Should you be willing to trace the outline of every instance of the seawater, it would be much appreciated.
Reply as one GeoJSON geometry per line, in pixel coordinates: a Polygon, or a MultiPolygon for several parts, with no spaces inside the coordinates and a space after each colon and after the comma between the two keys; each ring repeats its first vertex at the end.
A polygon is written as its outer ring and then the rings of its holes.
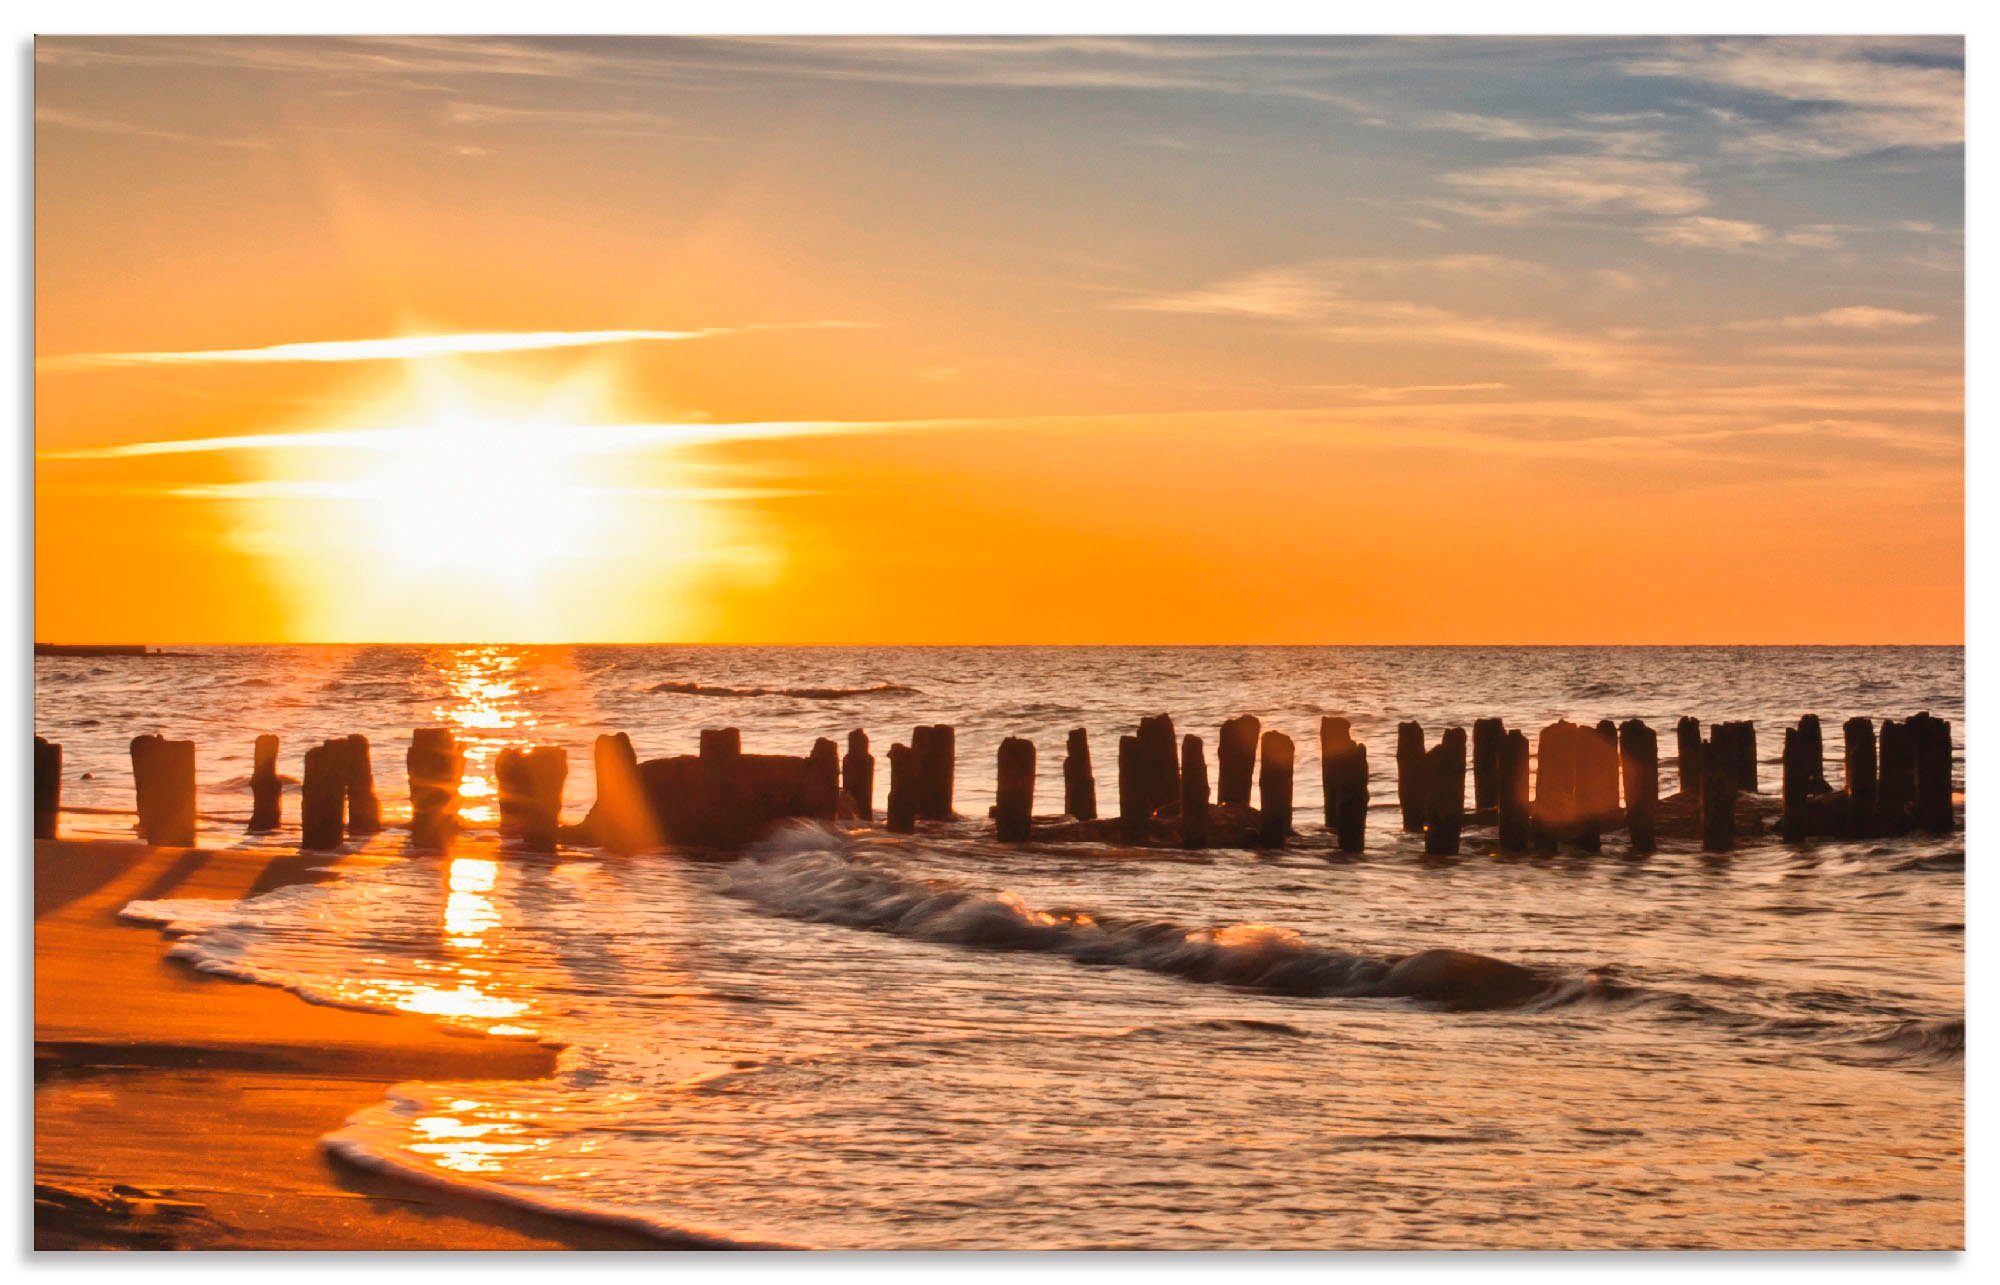
{"type": "Polygon", "coordinates": [[[325,1141],[347,1159],[509,1202],[732,1243],[830,1247],[1943,1247],[1963,1243],[1963,838],[1750,845],[1719,859],[1670,841],[1659,854],[1500,858],[1475,829],[1458,859],[1430,859],[1396,826],[1393,725],[1644,717],[1661,731],[1670,786],[1673,718],[1755,719],[1769,791],[1783,724],[1817,711],[1836,747],[1841,718],[1932,712],[1962,726],[1963,658],[1959,648],[1467,649],[946,648],[198,648],[156,659],[38,659],[36,730],[65,744],[70,832],[130,836],[129,736],[151,730],[197,739],[205,844],[289,849],[297,834],[243,838],[251,737],[278,732],[290,772],[304,743],[351,730],[370,735],[388,818],[406,816],[401,761],[412,726],[446,722],[469,744],[467,836],[450,855],[407,853],[395,828],[366,844],[350,874],[236,903],[136,903],[127,914],[169,926],[189,963],[330,1003],[411,1011],[482,1032],[561,1043],[560,1072],[547,1082],[403,1085],[325,1141]],[[690,752],[701,726],[741,726],[747,750],[803,753],[814,737],[868,727],[877,750],[936,720],[959,727],[958,823],[909,836],[796,824],[744,854],[503,852],[492,831],[491,758],[501,745],[531,739],[570,747],[569,815],[589,806],[591,736],[628,730],[643,755],[690,752]],[[1090,728],[1108,802],[1115,735],[1160,710],[1209,739],[1223,717],[1252,711],[1299,742],[1299,847],[1277,852],[997,846],[984,819],[999,739],[1030,735],[1042,750],[1039,812],[1058,809],[1063,733],[1090,728]],[[1349,716],[1375,763],[1368,852],[1340,858],[1320,834],[1315,731],[1321,713],[1349,716]],[[1508,986],[1485,988],[1449,950],[1504,963],[1508,986]]]}

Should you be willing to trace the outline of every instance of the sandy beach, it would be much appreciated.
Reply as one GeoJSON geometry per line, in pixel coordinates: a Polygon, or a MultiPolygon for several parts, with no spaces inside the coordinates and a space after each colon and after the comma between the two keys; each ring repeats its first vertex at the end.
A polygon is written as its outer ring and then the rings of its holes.
{"type": "Polygon", "coordinates": [[[539,1044],[454,1034],[425,1019],[316,1006],[274,989],[203,976],[165,956],[166,944],[154,929],[121,921],[117,912],[135,898],[238,898],[315,877],[328,860],[230,851],[158,849],[135,844],[60,841],[35,844],[35,1248],[340,1249],[628,1249],[661,1247],[660,1241],[463,1200],[334,1164],[317,1146],[318,1139],[404,1079],[519,1079],[549,1074],[555,1051],[539,1044]]]}

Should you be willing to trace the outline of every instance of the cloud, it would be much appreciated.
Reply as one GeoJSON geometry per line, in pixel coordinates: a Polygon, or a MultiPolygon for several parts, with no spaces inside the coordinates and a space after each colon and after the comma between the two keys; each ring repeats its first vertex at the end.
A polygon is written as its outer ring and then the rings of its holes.
{"type": "Polygon", "coordinates": [[[1693,216],[1666,223],[1653,225],[1641,231],[1641,236],[1650,243],[1666,246],[1682,246],[1710,249],[1738,249],[1770,240],[1770,231],[1758,223],[1707,216],[1693,216]]]}
{"type": "Polygon", "coordinates": [[[1549,213],[1632,213],[1681,216],[1708,206],[1710,197],[1695,182],[1697,167],[1688,162],[1598,154],[1579,154],[1546,157],[1445,174],[1441,181],[1477,199],[1463,202],[1437,202],[1444,207],[1468,216],[1497,223],[1521,223],[1549,213]]]}
{"type": "Polygon", "coordinates": [[[1935,150],[1963,145],[1964,138],[1964,75],[1962,42],[1955,39],[1890,41],[1862,38],[1813,37],[1765,39],[1732,38],[1676,42],[1664,52],[1627,61],[1630,74],[1691,80],[1749,95],[1766,113],[1724,112],[1726,118],[1743,122],[1743,131],[1726,145],[1728,150],[1765,157],[1836,158],[1896,148],[1935,150]]]}
{"type": "Polygon", "coordinates": [[[1728,327],[1735,330],[1793,330],[1826,328],[1875,332],[1904,329],[1936,321],[1935,315],[1867,305],[1856,305],[1830,309],[1814,314],[1735,322],[1728,327]]]}
{"type": "Polygon", "coordinates": [[[248,136],[226,136],[198,135],[151,125],[143,125],[114,118],[93,115],[37,105],[34,116],[37,126],[50,126],[123,137],[141,138],[180,143],[251,149],[268,147],[266,140],[248,136]]]}
{"type": "Polygon", "coordinates": [[[629,329],[585,331],[479,332],[403,336],[353,340],[288,343],[255,348],[176,351],[77,353],[39,359],[37,368],[62,370],[130,366],[291,363],[336,363],[418,359],[446,356],[505,353],[646,342],[675,342],[781,329],[858,328],[865,323],[826,321],[821,322],[720,327],[684,331],[629,329]]]}

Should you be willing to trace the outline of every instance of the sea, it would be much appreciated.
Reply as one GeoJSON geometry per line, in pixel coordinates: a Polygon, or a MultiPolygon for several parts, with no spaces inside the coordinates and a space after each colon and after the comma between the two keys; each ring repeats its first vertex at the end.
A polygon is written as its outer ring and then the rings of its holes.
{"type": "Polygon", "coordinates": [[[300,753],[329,735],[367,734],[389,830],[351,847],[338,877],[234,902],[133,902],[126,917],[159,926],[192,967],[333,1005],[414,1013],[486,1038],[548,1041],[562,1051],[550,1080],[398,1084],[321,1144],[342,1161],[494,1201],[711,1244],[847,1249],[1942,1248],[1963,1245],[1964,835],[1869,841],[1750,841],[1722,856],[1674,839],[1639,857],[1614,833],[1599,854],[1498,855],[1489,828],[1468,829],[1458,857],[1428,857],[1399,823],[1393,774],[1396,723],[1413,718],[1429,735],[1491,715],[1531,732],[1556,719],[1645,718],[1661,733],[1663,794],[1675,788],[1675,718],[1755,720],[1763,791],[1776,792],[1782,727],[1818,713],[1836,786],[1841,721],[1929,712],[1952,722],[1961,787],[1965,658],[1959,647],[1386,648],[477,646],[190,647],[151,657],[38,657],[35,731],[63,744],[66,836],[132,837],[129,738],[145,731],[195,739],[203,846],[295,850],[300,753]],[[743,852],[512,852],[495,831],[492,757],[508,743],[566,746],[565,820],[590,806],[592,737],[625,730],[642,758],[693,752],[701,728],[740,727],[745,751],[797,754],[859,726],[873,738],[881,808],[888,744],[937,721],[957,727],[957,820],[894,836],[873,825],[791,822],[743,852]],[[1209,743],[1223,719],[1251,712],[1298,743],[1296,842],[1282,850],[1140,850],[1109,843],[997,845],[988,816],[998,742],[1024,735],[1039,747],[1036,813],[1059,814],[1064,735],[1089,729],[1105,812],[1114,810],[1116,736],[1158,712],[1209,743]],[[404,761],[412,727],[444,724],[468,747],[463,838],[449,854],[407,851],[404,761]],[[1365,852],[1336,853],[1322,823],[1316,733],[1322,714],[1347,716],[1374,765],[1365,852]],[[1529,970],[1527,995],[1391,985],[1400,960],[1446,949],[1529,970]],[[286,829],[246,836],[253,737],[280,736],[286,829]]]}

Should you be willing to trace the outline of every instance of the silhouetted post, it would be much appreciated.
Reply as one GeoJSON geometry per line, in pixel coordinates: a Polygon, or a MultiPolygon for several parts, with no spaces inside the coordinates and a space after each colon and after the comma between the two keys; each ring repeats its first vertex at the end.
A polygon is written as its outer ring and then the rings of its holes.
{"type": "Polygon", "coordinates": [[[1517,730],[1505,732],[1499,748],[1498,845],[1503,852],[1518,852],[1527,849],[1530,832],[1530,745],[1525,734],[1517,730]]]}
{"type": "Polygon", "coordinates": [[[1934,834],[1950,833],[1956,827],[1952,799],[1952,748],[1950,723],[1921,711],[1910,720],[1915,763],[1915,824],[1917,829],[1934,834]]]}
{"type": "Polygon", "coordinates": [[[1259,776],[1260,842],[1267,847],[1282,847],[1292,830],[1295,747],[1290,737],[1280,732],[1263,732],[1260,744],[1261,770],[1259,776]]]}
{"type": "Polygon", "coordinates": [[[1500,718],[1481,718],[1474,721],[1471,741],[1475,816],[1485,817],[1493,815],[1498,806],[1500,787],[1499,759],[1500,747],[1505,734],[1504,723],[1500,718]]]}
{"type": "Polygon", "coordinates": [[[369,742],[364,735],[354,734],[338,740],[342,747],[342,762],[346,812],[346,833],[351,836],[367,836],[381,832],[380,807],[374,786],[369,742]]]}
{"type": "Polygon", "coordinates": [[[1331,747],[1330,768],[1323,773],[1333,801],[1329,809],[1330,827],[1335,833],[1339,850],[1354,853],[1364,850],[1369,791],[1368,784],[1369,773],[1366,747],[1352,739],[1345,720],[1340,720],[1339,734],[1331,747]]]}
{"type": "Polygon", "coordinates": [[[566,752],[559,746],[507,747],[499,752],[494,761],[502,835],[526,851],[553,852],[559,820],[562,789],[567,770],[566,752]]]}
{"type": "Polygon", "coordinates": [[[1847,796],[1847,829],[1850,837],[1865,838],[1875,835],[1877,822],[1877,783],[1878,775],[1874,726],[1869,718],[1855,717],[1847,720],[1843,726],[1844,746],[1844,786],[1847,796]]]}
{"type": "Polygon", "coordinates": [[[1074,728],[1068,734],[1063,768],[1065,792],[1065,813],[1079,822],[1097,819],[1096,794],[1087,731],[1083,728],[1074,728]]]}
{"type": "Polygon", "coordinates": [[[37,736],[34,741],[33,816],[33,838],[38,839],[53,839],[57,837],[60,801],[62,762],[62,746],[37,736]]]}
{"type": "Polygon", "coordinates": [[[1740,791],[1751,793],[1759,792],[1755,725],[1749,721],[1734,721],[1717,724],[1711,731],[1709,748],[1724,747],[1722,751],[1730,766],[1733,782],[1740,791]]]}
{"type": "Polygon", "coordinates": [[[1180,776],[1180,813],[1181,847],[1189,849],[1201,849],[1207,847],[1209,835],[1209,804],[1210,792],[1207,768],[1201,738],[1189,733],[1182,738],[1180,776]]]}
{"type": "Polygon", "coordinates": [[[1886,836],[1903,835],[1910,829],[1915,793],[1915,758],[1912,732],[1908,723],[1886,719],[1882,725],[1879,746],[1879,782],[1877,792],[1877,833],[1886,836]]]}
{"type": "Polygon", "coordinates": [[[1702,787],[1701,759],[1703,744],[1700,721],[1688,716],[1681,716],[1676,725],[1678,773],[1681,793],[1692,798],[1699,797],[1702,787]]]}
{"type": "Polygon", "coordinates": [[[639,776],[637,757],[628,734],[620,733],[597,736],[593,743],[593,767],[596,785],[596,800],[587,818],[593,840],[613,853],[630,854],[658,844],[662,840],[639,776]]]}
{"type": "Polygon", "coordinates": [[[831,738],[816,738],[806,760],[802,802],[806,816],[831,822],[838,817],[841,788],[841,771],[839,749],[831,738]]]}
{"type": "Polygon", "coordinates": [[[1147,775],[1146,796],[1156,810],[1170,806],[1177,810],[1180,798],[1179,753],[1180,749],[1171,716],[1162,714],[1140,719],[1137,732],[1143,769],[1147,775]]]}
{"type": "Polygon", "coordinates": [[[1578,818],[1578,738],[1583,730],[1565,719],[1543,728],[1537,737],[1535,785],[1532,824],[1537,851],[1554,853],[1561,839],[1575,832],[1578,818]]]}
{"type": "Polygon", "coordinates": [[[250,779],[252,798],[252,814],[247,828],[250,833],[264,833],[277,830],[281,824],[281,808],[282,788],[277,762],[280,745],[279,738],[271,733],[256,736],[253,748],[253,769],[250,779]]]}
{"type": "Polygon", "coordinates": [[[1221,725],[1218,744],[1218,802],[1224,806],[1249,807],[1251,800],[1253,777],[1261,726],[1258,718],[1250,714],[1227,720],[1221,725]]]}
{"type": "Polygon", "coordinates": [[[449,727],[416,728],[406,759],[412,814],[410,831],[412,845],[423,850],[448,848],[458,829],[459,792],[465,760],[449,727]]]}
{"type": "Polygon", "coordinates": [[[1733,760],[1722,728],[1718,726],[1712,732],[1710,740],[1704,745],[1702,755],[1701,829],[1703,851],[1726,852],[1733,850],[1735,829],[1734,810],[1739,764],[1733,760]]]}
{"type": "Polygon", "coordinates": [[[1425,827],[1425,796],[1424,775],[1425,752],[1423,731],[1419,723],[1412,721],[1399,722],[1396,755],[1398,797],[1404,832],[1421,833],[1425,827]]]}
{"type": "Polygon", "coordinates": [[[886,803],[885,827],[891,832],[907,834],[915,831],[918,784],[914,749],[897,742],[888,749],[889,785],[886,803]]]}
{"type": "Polygon", "coordinates": [[[1145,772],[1138,737],[1124,734],[1118,741],[1118,787],[1120,830],[1122,839],[1128,843],[1137,843],[1146,838],[1153,805],[1147,794],[1149,779],[1145,772]]]}
{"type": "Polygon", "coordinates": [[[1800,718],[1799,729],[1806,746],[1801,750],[1802,760],[1810,762],[1811,770],[1805,785],[1806,795],[1828,794],[1832,791],[1824,776],[1824,746],[1822,726],[1818,715],[1809,713],[1800,718]]]}
{"type": "Polygon", "coordinates": [[[1014,843],[1026,842],[1030,839],[1036,766],[1035,746],[1029,739],[1007,736],[998,748],[995,797],[996,838],[1001,842],[1014,843]]]}
{"type": "Polygon", "coordinates": [[[1783,743],[1781,757],[1781,793],[1782,811],[1779,825],[1781,836],[1788,841],[1796,841],[1804,836],[1807,830],[1806,804],[1808,783],[1813,770],[1809,754],[1810,742],[1802,726],[1783,729],[1783,743]]]}
{"type": "Polygon", "coordinates": [[[1574,734],[1576,773],[1576,822],[1574,840],[1580,851],[1601,852],[1602,831],[1615,821],[1618,805],[1619,774],[1616,724],[1604,719],[1593,727],[1578,726],[1574,734]]]}
{"type": "Polygon", "coordinates": [[[854,803],[858,819],[865,822],[873,822],[873,799],[874,760],[869,748],[869,741],[865,730],[855,729],[848,734],[846,755],[842,765],[842,786],[854,803]]]}
{"type": "Polygon", "coordinates": [[[1458,853],[1464,816],[1467,745],[1465,729],[1453,726],[1443,731],[1439,743],[1426,752],[1423,765],[1425,792],[1425,852],[1429,855],[1454,855],[1458,853]]]}
{"type": "Polygon", "coordinates": [[[1319,732],[1319,748],[1321,764],[1324,825],[1329,832],[1335,831],[1337,825],[1335,769],[1337,758],[1345,746],[1352,743],[1350,720],[1336,716],[1322,716],[1319,732]]]}
{"type": "Polygon", "coordinates": [[[948,821],[954,819],[955,730],[952,726],[941,724],[915,728],[911,747],[915,755],[919,786],[916,815],[919,819],[948,821]]]}
{"type": "Polygon", "coordinates": [[[170,741],[158,735],[143,735],[132,740],[130,750],[133,764],[139,832],[144,842],[157,846],[174,847],[194,847],[196,819],[195,792],[195,744],[192,740],[170,741]]]}
{"type": "Polygon", "coordinates": [[[301,849],[308,851],[330,851],[341,846],[344,836],[344,811],[346,795],[346,760],[348,751],[344,740],[331,740],[305,750],[300,792],[301,849]]]}
{"type": "Polygon", "coordinates": [[[1647,724],[1638,719],[1629,719],[1619,727],[1619,756],[1628,832],[1632,849],[1636,852],[1648,853],[1657,849],[1656,822],[1659,785],[1657,735],[1647,724]]]}

